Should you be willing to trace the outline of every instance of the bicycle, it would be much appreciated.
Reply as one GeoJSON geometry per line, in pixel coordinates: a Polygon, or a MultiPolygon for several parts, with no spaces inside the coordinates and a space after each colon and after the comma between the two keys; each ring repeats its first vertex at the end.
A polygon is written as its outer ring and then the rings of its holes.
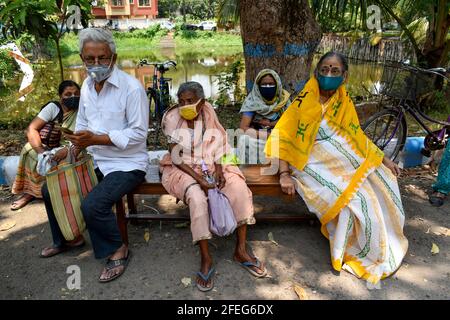
{"type": "Polygon", "coordinates": [[[161,122],[164,112],[170,107],[171,101],[169,83],[173,80],[170,78],[164,77],[164,73],[170,70],[171,66],[176,70],[176,62],[172,60],[168,60],[163,62],[149,62],[145,59],[140,59],[138,66],[141,67],[145,65],[154,66],[152,81],[152,86],[146,89],[146,93],[149,100],[150,119],[149,120],[149,132],[154,132],[155,134],[154,148],[157,149],[158,145],[159,133],[161,129],[161,122]]]}
{"type": "Polygon", "coordinates": [[[384,109],[371,116],[362,126],[364,132],[385,154],[389,158],[394,161],[403,149],[406,141],[408,130],[406,119],[406,114],[412,115],[412,117],[427,134],[424,141],[424,148],[420,151],[425,157],[430,157],[432,151],[439,150],[445,148],[450,132],[450,115],[446,121],[436,120],[426,115],[421,109],[420,102],[424,96],[428,96],[432,93],[436,92],[436,83],[444,86],[449,84],[450,80],[446,75],[450,69],[438,68],[424,69],[402,63],[396,64],[385,64],[382,79],[383,84],[380,91],[381,98],[379,105],[384,109]],[[425,124],[424,120],[443,126],[438,130],[434,131],[425,124]],[[388,102],[382,102],[386,98],[388,102]]]}

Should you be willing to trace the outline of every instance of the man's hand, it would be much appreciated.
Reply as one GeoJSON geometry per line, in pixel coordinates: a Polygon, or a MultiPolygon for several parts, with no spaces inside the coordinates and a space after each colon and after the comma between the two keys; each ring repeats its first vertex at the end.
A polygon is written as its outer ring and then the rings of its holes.
{"type": "Polygon", "coordinates": [[[98,136],[94,134],[90,131],[85,130],[83,131],[79,131],[75,133],[72,135],[68,134],[64,134],[65,138],[69,140],[80,150],[85,148],[89,146],[98,144],[97,139],[98,136]]]}
{"type": "Polygon", "coordinates": [[[295,183],[292,177],[288,174],[282,174],[280,177],[280,184],[283,192],[289,195],[294,195],[295,193],[295,183]]]}
{"type": "Polygon", "coordinates": [[[61,149],[56,152],[52,159],[53,160],[59,163],[59,162],[67,157],[68,151],[68,147],[66,147],[61,149]]]}
{"type": "Polygon", "coordinates": [[[386,167],[390,169],[395,176],[399,176],[401,174],[401,170],[398,165],[388,158],[386,157],[383,158],[383,163],[386,167]]]}

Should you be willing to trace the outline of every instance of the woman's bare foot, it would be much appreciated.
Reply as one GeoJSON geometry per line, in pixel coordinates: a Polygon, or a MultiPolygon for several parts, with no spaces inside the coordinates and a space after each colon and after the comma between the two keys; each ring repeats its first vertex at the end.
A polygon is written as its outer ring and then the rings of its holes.
{"type": "Polygon", "coordinates": [[[35,199],[35,197],[29,194],[26,193],[12,203],[10,208],[14,211],[14,210],[18,210],[22,208],[35,199]]]}
{"type": "Polygon", "coordinates": [[[212,275],[213,272],[211,272],[213,262],[211,258],[202,258],[201,261],[201,265],[200,272],[204,277],[199,276],[198,274],[196,281],[198,285],[202,288],[203,288],[202,291],[207,291],[211,290],[213,286],[212,275]]]}
{"type": "Polygon", "coordinates": [[[81,234],[80,236],[73,240],[69,242],[64,243],[63,245],[58,247],[53,245],[54,246],[47,247],[42,250],[40,254],[40,257],[44,258],[48,258],[53,256],[67,251],[73,249],[78,248],[84,245],[85,243],[84,237],[81,234]]]}
{"type": "Polygon", "coordinates": [[[267,272],[263,263],[255,257],[251,256],[247,251],[245,248],[236,248],[234,255],[234,260],[236,261],[249,271],[251,274],[257,277],[262,277],[266,276],[267,272]]]}

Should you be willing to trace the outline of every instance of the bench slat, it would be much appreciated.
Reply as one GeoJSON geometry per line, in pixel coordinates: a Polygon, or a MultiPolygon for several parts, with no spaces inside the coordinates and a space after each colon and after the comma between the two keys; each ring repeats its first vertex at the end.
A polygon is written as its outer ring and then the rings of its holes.
{"type": "MultiPolygon", "coordinates": [[[[143,212],[138,214],[130,214],[126,215],[126,220],[138,220],[163,221],[190,221],[190,217],[188,215],[176,214],[161,214],[147,213],[143,212]]],[[[316,220],[316,216],[309,214],[301,214],[297,215],[289,214],[256,214],[254,218],[258,221],[295,221],[316,220]]]]}

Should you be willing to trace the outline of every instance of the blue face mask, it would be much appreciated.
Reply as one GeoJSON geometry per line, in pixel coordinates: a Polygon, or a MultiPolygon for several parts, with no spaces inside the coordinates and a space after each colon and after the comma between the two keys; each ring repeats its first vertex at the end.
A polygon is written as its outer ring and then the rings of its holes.
{"type": "Polygon", "coordinates": [[[267,101],[271,101],[275,98],[277,91],[277,86],[275,85],[259,85],[259,90],[260,92],[262,97],[267,101]]]}
{"type": "Polygon", "coordinates": [[[320,89],[328,91],[337,90],[344,80],[344,77],[342,76],[333,77],[329,76],[325,76],[319,75],[318,78],[319,85],[320,89]]]}

